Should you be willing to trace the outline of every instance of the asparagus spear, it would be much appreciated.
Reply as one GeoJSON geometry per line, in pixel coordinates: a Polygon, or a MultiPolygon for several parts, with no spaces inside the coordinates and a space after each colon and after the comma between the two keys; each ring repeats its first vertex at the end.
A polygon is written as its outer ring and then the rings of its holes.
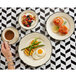
{"type": "Polygon", "coordinates": [[[46,46],[44,45],[39,45],[32,47],[34,49],[39,47],[46,46]]]}
{"type": "Polygon", "coordinates": [[[24,50],[31,47],[30,46],[32,45],[33,46],[38,44],[42,42],[38,42],[34,44],[33,45],[32,44],[29,46],[20,50],[24,50]]]}
{"type": "Polygon", "coordinates": [[[45,45],[38,45],[36,46],[31,46],[29,49],[29,55],[31,51],[31,50],[36,48],[44,46],[45,45]]]}
{"type": "Polygon", "coordinates": [[[32,44],[33,45],[34,45],[38,38],[35,38],[35,39],[32,44]]]}
{"type": "Polygon", "coordinates": [[[29,49],[29,56],[30,54],[32,49],[32,45],[29,49]]]}
{"type": "Polygon", "coordinates": [[[41,42],[34,43],[36,42],[38,38],[36,38],[31,45],[27,47],[22,49],[22,50],[26,50],[25,49],[29,48],[29,55],[32,49],[44,46],[44,45],[33,46],[38,44],[41,43],[41,42]]]}
{"type": "Polygon", "coordinates": [[[23,48],[22,50],[21,48],[21,51],[26,49],[27,48],[23,48]]]}
{"type": "MultiPolygon", "coordinates": [[[[30,46],[29,51],[29,55],[31,51],[31,50],[39,47],[46,46],[44,45],[38,45],[36,46],[30,46]]],[[[25,50],[25,48],[21,49],[24,50],[25,50]]]]}
{"type": "Polygon", "coordinates": [[[25,48],[30,48],[28,47],[36,45],[42,42],[38,42],[33,44],[32,44],[29,46],[25,48]]]}
{"type": "Polygon", "coordinates": [[[36,45],[41,43],[42,42],[38,42],[33,45],[36,45]]]}

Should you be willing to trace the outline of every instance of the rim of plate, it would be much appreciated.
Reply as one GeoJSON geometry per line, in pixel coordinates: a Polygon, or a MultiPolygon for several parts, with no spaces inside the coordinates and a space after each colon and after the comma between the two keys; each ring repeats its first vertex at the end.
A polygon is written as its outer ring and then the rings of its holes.
{"type": "Polygon", "coordinates": [[[67,38],[71,38],[70,37],[73,33],[75,30],[75,24],[73,18],[68,14],[64,12],[56,12],[52,14],[51,14],[48,18],[46,22],[46,26],[45,26],[48,33],[51,38],[52,37],[54,39],[59,41],[69,39],[67,38]],[[73,31],[70,36],[64,39],[56,39],[52,36],[50,36],[50,35],[47,29],[47,22],[50,17],[55,14],[57,13],[62,13],[68,15],[72,20],[74,24],[74,28],[73,31]]]}
{"type": "Polygon", "coordinates": [[[29,33],[21,38],[19,44],[20,47],[20,43],[22,39],[26,36],[30,34],[34,34],[35,33],[40,34],[44,36],[49,40],[49,42],[51,46],[51,53],[49,59],[44,63],[40,65],[36,66],[32,66],[29,64],[25,63],[21,57],[20,58],[19,48],[18,46],[18,51],[20,59],[27,65],[33,68],[41,66],[47,63],[51,57],[52,53],[52,44],[48,38],[46,37],[48,36],[45,36],[45,35],[38,32],[32,32],[34,33],[29,33]]]}
{"type": "Polygon", "coordinates": [[[19,25],[24,29],[27,30],[34,29],[38,24],[39,20],[38,16],[36,12],[32,10],[23,10],[25,11],[21,12],[18,18],[19,25]],[[26,12],[28,11],[31,11],[32,12],[36,15],[37,21],[33,27],[29,27],[28,29],[28,27],[24,27],[20,20],[21,15],[26,12]]]}

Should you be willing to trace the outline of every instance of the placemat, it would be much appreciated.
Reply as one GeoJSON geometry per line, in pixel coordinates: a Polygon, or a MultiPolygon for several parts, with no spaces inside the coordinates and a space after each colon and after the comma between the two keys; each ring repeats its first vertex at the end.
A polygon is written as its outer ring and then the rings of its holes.
{"type": "MultiPolygon", "coordinates": [[[[11,26],[15,27],[19,32],[19,39],[16,44],[11,45],[11,49],[13,56],[13,58],[16,70],[17,69],[42,69],[40,70],[49,69],[53,69],[51,70],[58,69],[76,69],[76,10],[75,6],[74,8],[66,8],[68,7],[62,8],[57,8],[59,7],[51,8],[47,7],[43,8],[35,7],[36,8],[27,7],[23,8],[19,7],[13,8],[9,7],[5,8],[0,7],[0,50],[1,50],[1,42],[2,44],[1,35],[3,30],[8,27],[11,26]],[[19,57],[18,52],[18,48],[20,40],[23,36],[27,34],[31,33],[34,32],[38,32],[45,35],[45,37],[46,35],[48,39],[50,39],[51,44],[52,42],[53,51],[52,49],[52,54],[50,60],[45,64],[39,67],[33,68],[32,68],[24,63],[19,57]],[[48,34],[45,27],[46,26],[46,22],[50,15],[51,15],[56,12],[64,12],[70,15],[73,19],[75,23],[75,30],[71,36],[71,37],[68,38],[68,39],[61,41],[57,41],[51,38],[48,34]],[[39,22],[37,26],[33,29],[29,30],[24,30],[23,27],[22,29],[18,23],[18,17],[21,12],[25,10],[32,10],[36,12],[39,18],[39,22]]],[[[4,56],[2,55],[1,51],[0,52],[0,69],[7,69],[7,64],[4,56]]]]}

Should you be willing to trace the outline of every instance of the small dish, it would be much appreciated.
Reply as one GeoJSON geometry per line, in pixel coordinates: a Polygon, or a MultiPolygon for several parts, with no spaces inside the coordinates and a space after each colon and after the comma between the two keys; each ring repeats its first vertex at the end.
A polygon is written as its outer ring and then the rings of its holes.
{"type": "Polygon", "coordinates": [[[42,65],[47,62],[50,58],[52,49],[52,45],[51,45],[49,40],[47,39],[48,38],[43,35],[39,33],[32,33],[30,34],[29,34],[23,37],[20,42],[19,46],[19,50],[18,50],[20,58],[24,61],[23,62],[32,67],[36,67],[42,65]],[[23,51],[21,49],[28,46],[29,42],[35,38],[39,38],[41,42],[46,46],[40,48],[44,49],[46,52],[45,58],[44,56],[43,58],[39,60],[35,60],[30,56],[25,55],[23,51]]]}
{"type": "Polygon", "coordinates": [[[8,42],[9,44],[13,44],[16,43],[17,39],[18,41],[19,35],[19,34],[17,30],[13,27],[9,27],[5,29],[4,29],[2,33],[2,40],[8,42]]]}
{"type": "Polygon", "coordinates": [[[49,35],[53,38],[57,40],[64,40],[70,37],[72,34],[74,30],[74,22],[71,16],[65,13],[59,12],[60,13],[56,13],[50,16],[48,19],[46,23],[46,28],[49,35]],[[57,17],[61,17],[65,18],[66,22],[67,21],[69,22],[66,24],[70,25],[66,27],[70,28],[69,29],[68,33],[64,35],[57,34],[52,31],[53,22],[52,24],[53,20],[57,17]]]}
{"type": "MultiPolygon", "coordinates": [[[[21,27],[27,30],[34,28],[37,24],[38,22],[38,18],[37,14],[33,11],[29,10],[26,10],[22,12],[19,16],[19,23],[21,27]],[[23,25],[25,24],[22,23],[22,18],[25,14],[26,16],[29,15],[30,15],[35,17],[35,20],[33,20],[30,27],[28,25],[27,27],[23,25]]],[[[24,20],[26,21],[28,20],[24,20]]],[[[28,22],[26,22],[26,23],[27,23],[28,22]]]]}

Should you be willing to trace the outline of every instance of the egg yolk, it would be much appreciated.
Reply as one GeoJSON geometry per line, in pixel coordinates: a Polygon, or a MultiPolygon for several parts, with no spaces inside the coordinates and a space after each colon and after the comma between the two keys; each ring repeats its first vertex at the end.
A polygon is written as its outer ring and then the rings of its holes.
{"type": "Polygon", "coordinates": [[[38,54],[42,54],[43,50],[42,52],[42,49],[39,49],[38,52],[38,54]]]}

